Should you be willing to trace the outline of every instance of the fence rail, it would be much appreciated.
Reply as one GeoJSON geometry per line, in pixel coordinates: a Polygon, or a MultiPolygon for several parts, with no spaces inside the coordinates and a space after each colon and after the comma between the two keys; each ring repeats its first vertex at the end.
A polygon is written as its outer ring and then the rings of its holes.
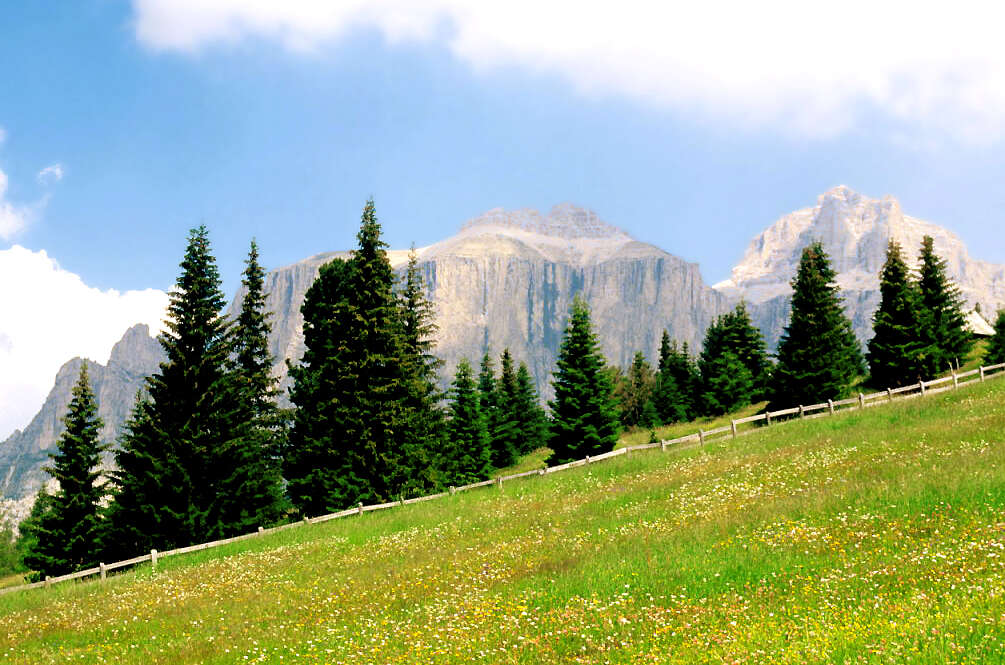
{"type": "Polygon", "coordinates": [[[155,570],[159,559],[213,548],[304,525],[315,524],[365,513],[443,498],[457,493],[494,485],[501,488],[504,483],[527,477],[549,474],[594,463],[633,452],[658,448],[665,450],[695,441],[700,445],[712,438],[738,437],[738,425],[765,421],[765,426],[782,423],[785,417],[796,415],[803,419],[810,412],[825,411],[810,417],[819,417],[834,414],[843,407],[853,407],[845,410],[863,409],[897,401],[955,390],[965,385],[982,382],[991,376],[1004,376],[1005,362],[927,381],[868,394],[859,393],[857,397],[809,405],[793,407],[732,420],[729,425],[668,440],[625,447],[566,463],[495,478],[458,487],[451,487],[449,491],[413,498],[371,505],[359,504],[352,508],[312,518],[268,528],[259,527],[256,532],[160,552],[153,550],[147,554],[109,564],[101,563],[96,567],[56,577],[46,577],[43,581],[0,589],[0,595],[36,588],[49,587],[54,584],[97,575],[104,581],[108,572],[148,562],[155,570]]]}

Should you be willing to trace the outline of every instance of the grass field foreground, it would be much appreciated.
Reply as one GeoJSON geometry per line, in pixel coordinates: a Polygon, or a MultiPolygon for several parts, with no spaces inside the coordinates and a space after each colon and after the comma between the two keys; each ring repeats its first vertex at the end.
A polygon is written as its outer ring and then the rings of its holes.
{"type": "Polygon", "coordinates": [[[282,532],[203,553],[165,560],[155,574],[148,567],[110,579],[0,597],[0,661],[12,663],[552,663],[980,663],[1005,661],[1005,382],[994,381],[960,391],[827,418],[802,421],[689,450],[641,452],[594,465],[431,502],[282,532]]]}

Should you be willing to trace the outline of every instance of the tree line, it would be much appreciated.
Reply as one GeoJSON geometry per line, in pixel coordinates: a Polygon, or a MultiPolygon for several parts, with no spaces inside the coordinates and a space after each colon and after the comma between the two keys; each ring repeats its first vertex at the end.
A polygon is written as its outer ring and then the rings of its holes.
{"type": "MultiPolygon", "coordinates": [[[[545,411],[527,366],[502,349],[497,372],[492,354],[482,356],[477,373],[469,359],[460,360],[447,392],[439,390],[437,376],[442,364],[432,353],[436,324],[414,250],[399,284],[392,270],[372,199],[364,207],[355,251],[322,266],[302,305],[305,352],[298,363],[289,365],[291,409],[281,409],[267,341],[271,324],[265,310],[264,273],[253,241],[245,264],[241,310],[233,321],[223,316],[224,296],[205,226],[192,230],[159,340],[166,357],[139,395],[114,454],[115,470],[101,475],[100,421],[84,363],[48,471],[60,486],[53,494],[41,492],[20,533],[24,564],[38,575],[59,575],[155,549],[164,550],[253,531],[257,526],[336,511],[362,502],[379,503],[482,480],[537,449],[550,448],[553,464],[613,450],[623,428],[648,427],[728,413],[753,402],[790,405],[843,396],[864,369],[863,356],[844,312],[829,259],[818,242],[805,248],[793,281],[792,312],[773,363],[743,302],[711,323],[697,358],[663,331],[657,368],[652,368],[640,352],[625,371],[609,366],[601,351],[586,302],[577,295],[571,307],[553,378],[554,397],[545,411]]],[[[932,373],[969,350],[958,296],[926,237],[918,280],[912,280],[893,242],[882,275],[882,299],[868,356],[874,381],[907,382],[932,373]]]]}

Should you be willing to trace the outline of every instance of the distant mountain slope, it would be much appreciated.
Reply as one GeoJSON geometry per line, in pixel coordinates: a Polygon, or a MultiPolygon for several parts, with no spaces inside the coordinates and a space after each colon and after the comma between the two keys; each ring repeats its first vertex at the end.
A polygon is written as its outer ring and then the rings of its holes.
{"type": "Polygon", "coordinates": [[[148,325],[140,324],[129,329],[113,348],[107,365],[75,357],[63,365],[57,374],[54,385],[40,411],[23,431],[17,431],[0,445],[0,497],[19,498],[36,493],[47,477],[41,467],[49,461],[48,454],[54,451],[56,442],[63,428],[62,419],[65,415],[71,398],[71,390],[77,380],[81,362],[87,362],[89,374],[99,407],[98,414],[105,423],[100,435],[103,441],[115,441],[129,413],[146,376],[156,369],[163,356],[158,342],[150,336],[148,325]]]}
{"type": "MultiPolygon", "coordinates": [[[[609,361],[626,366],[638,349],[655,361],[662,329],[697,348],[710,321],[729,307],[728,299],[705,284],[697,267],[656,247],[634,240],[625,232],[600,220],[595,213],[566,203],[544,214],[531,210],[492,210],[466,223],[456,235],[418,251],[420,268],[436,311],[437,335],[436,353],[446,361],[441,378],[445,386],[461,357],[476,363],[487,349],[496,356],[508,347],[516,359],[525,361],[545,396],[551,395],[550,379],[571,300],[579,292],[591,303],[596,331],[609,361]]],[[[15,499],[37,490],[43,478],[41,466],[52,449],[80,361],[75,359],[62,368],[48,401],[29,427],[0,444],[1,495],[15,499]]],[[[273,330],[268,344],[276,360],[273,373],[286,385],[286,361],[297,362],[304,353],[301,308],[304,296],[324,263],[348,252],[328,252],[273,271],[266,276],[265,286],[273,330]]],[[[106,425],[103,439],[116,440],[144,375],[154,372],[161,357],[159,345],[138,327],[130,330],[113,352],[107,369],[95,365],[92,373],[106,425]]],[[[388,256],[400,274],[407,260],[408,251],[394,249],[388,256]]],[[[244,293],[237,293],[229,309],[231,316],[237,313],[244,293]]]]}
{"type": "Polygon", "coordinates": [[[732,299],[743,297],[752,305],[752,315],[765,334],[770,346],[775,345],[788,319],[791,289],[789,283],[795,273],[802,249],[812,241],[819,240],[830,255],[856,334],[863,341],[871,337],[871,318],[879,304],[878,275],[885,259],[886,246],[890,237],[900,242],[911,265],[915,265],[923,235],[934,237],[936,252],[948,261],[948,274],[958,284],[970,307],[980,304],[984,312],[994,312],[1005,303],[1005,267],[972,258],[961,239],[942,227],[904,214],[898,201],[890,195],[876,200],[862,195],[845,186],[839,186],[821,195],[816,206],[796,211],[782,217],[752,241],[740,263],[733,269],[731,278],[714,287],[732,299]]]}

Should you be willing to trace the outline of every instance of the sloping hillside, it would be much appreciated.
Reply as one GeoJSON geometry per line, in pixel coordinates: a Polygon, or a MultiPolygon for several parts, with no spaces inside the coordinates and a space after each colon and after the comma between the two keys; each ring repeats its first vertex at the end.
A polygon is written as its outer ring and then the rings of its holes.
{"type": "Polygon", "coordinates": [[[0,655],[9,663],[232,663],[237,662],[410,663],[511,662],[654,663],[993,662],[1005,657],[1005,381],[992,381],[953,392],[815,420],[801,421],[689,450],[641,452],[546,477],[535,477],[431,502],[276,533],[203,553],[164,560],[155,574],[147,568],[99,582],[61,586],[0,598],[0,655]]]}

